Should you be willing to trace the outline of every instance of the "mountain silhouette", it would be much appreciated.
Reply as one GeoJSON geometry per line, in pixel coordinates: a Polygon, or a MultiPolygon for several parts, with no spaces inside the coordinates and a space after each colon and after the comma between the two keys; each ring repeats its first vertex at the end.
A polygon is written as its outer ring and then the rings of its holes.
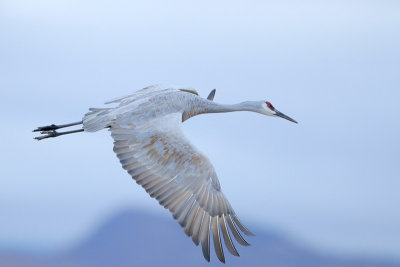
{"type": "MultiPolygon", "coordinates": [[[[200,246],[196,247],[191,240],[183,232],[178,223],[171,219],[163,218],[138,211],[129,210],[120,213],[110,219],[92,234],[89,238],[66,251],[48,255],[40,255],[21,253],[0,253],[0,266],[25,267],[82,267],[123,266],[223,266],[216,257],[212,246],[211,263],[204,260],[200,246]]],[[[274,232],[251,228],[256,235],[247,239],[252,245],[248,247],[237,246],[241,257],[234,257],[225,249],[226,262],[228,266],[278,266],[282,267],[297,266],[325,266],[400,267],[400,263],[395,261],[356,257],[352,258],[327,255],[310,250],[292,242],[284,236],[274,232]]]]}

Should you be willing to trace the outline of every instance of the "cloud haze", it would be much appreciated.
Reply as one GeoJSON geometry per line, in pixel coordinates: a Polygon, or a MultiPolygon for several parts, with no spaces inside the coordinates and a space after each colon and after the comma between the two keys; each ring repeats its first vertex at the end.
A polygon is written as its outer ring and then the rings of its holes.
{"type": "Polygon", "coordinates": [[[180,84],[195,88],[205,97],[212,88],[217,88],[215,101],[225,103],[267,99],[278,109],[299,121],[299,125],[250,113],[200,115],[184,123],[184,130],[195,145],[209,157],[215,166],[224,192],[243,221],[275,227],[312,246],[331,251],[385,255],[399,255],[400,221],[399,203],[400,169],[398,162],[400,147],[399,100],[400,34],[400,4],[395,1],[307,1],[301,4],[290,1],[277,2],[267,1],[234,2],[148,1],[141,3],[127,1],[34,1],[5,0],[0,5],[0,82],[2,139],[0,195],[0,235],[4,246],[47,248],[66,246],[94,227],[104,216],[124,206],[133,206],[159,213],[163,210],[139,188],[122,169],[112,150],[112,141],[107,131],[63,137],[38,143],[33,140],[32,129],[45,124],[78,121],[89,107],[97,107],[107,100],[155,83],[180,84]]]}

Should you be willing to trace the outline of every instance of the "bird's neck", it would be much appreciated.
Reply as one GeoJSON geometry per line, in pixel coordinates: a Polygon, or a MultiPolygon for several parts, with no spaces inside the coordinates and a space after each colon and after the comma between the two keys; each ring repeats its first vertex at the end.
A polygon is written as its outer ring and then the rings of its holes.
{"type": "Polygon", "coordinates": [[[236,104],[231,105],[227,104],[221,104],[213,102],[208,103],[208,104],[205,108],[203,113],[223,113],[227,112],[244,111],[250,111],[257,112],[255,102],[251,101],[245,101],[247,102],[243,102],[236,104]]]}
{"type": "Polygon", "coordinates": [[[188,119],[197,115],[211,113],[222,113],[240,111],[246,111],[259,112],[257,108],[259,103],[253,101],[249,101],[243,102],[236,104],[231,105],[227,104],[221,104],[206,100],[202,100],[198,102],[188,109],[183,112],[182,117],[182,121],[186,121],[188,119]]]}

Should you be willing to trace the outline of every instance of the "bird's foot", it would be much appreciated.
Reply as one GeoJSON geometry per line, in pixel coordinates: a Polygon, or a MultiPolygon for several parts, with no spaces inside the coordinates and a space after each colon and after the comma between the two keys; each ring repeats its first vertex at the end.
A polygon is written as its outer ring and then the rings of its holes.
{"type": "Polygon", "coordinates": [[[41,131],[42,136],[35,137],[34,139],[39,140],[45,139],[46,138],[50,138],[57,137],[63,135],[76,133],[85,131],[83,130],[85,129],[78,129],[76,130],[62,132],[58,132],[54,130],[45,131],[41,131]]]}
{"type": "Polygon", "coordinates": [[[41,131],[39,132],[46,131],[53,131],[62,128],[78,125],[84,123],[81,121],[77,122],[71,123],[61,125],[57,125],[53,124],[46,126],[39,127],[33,130],[33,132],[36,132],[41,131]]]}
{"type": "MultiPolygon", "coordinates": [[[[41,136],[36,137],[33,139],[40,140],[47,138],[56,137],[60,135],[61,134],[54,130],[46,130],[39,132],[43,135],[41,136]]],[[[38,129],[40,128],[49,129],[44,127],[51,127],[49,126],[45,126],[43,127],[39,127],[38,129]]],[[[34,131],[36,131],[35,129],[34,131]]]]}
{"type": "Polygon", "coordinates": [[[56,137],[62,135],[74,133],[79,132],[85,131],[82,129],[77,130],[62,132],[58,132],[55,130],[62,128],[78,125],[83,124],[82,120],[78,122],[71,123],[59,125],[52,124],[47,126],[42,126],[37,128],[32,131],[35,132],[39,132],[44,135],[43,136],[39,136],[34,138],[34,139],[39,140],[46,139],[44,138],[56,137]]]}
{"type": "Polygon", "coordinates": [[[44,132],[52,131],[60,128],[60,127],[54,124],[51,124],[51,125],[39,127],[33,130],[33,132],[36,132],[41,131],[43,135],[44,132]]]}

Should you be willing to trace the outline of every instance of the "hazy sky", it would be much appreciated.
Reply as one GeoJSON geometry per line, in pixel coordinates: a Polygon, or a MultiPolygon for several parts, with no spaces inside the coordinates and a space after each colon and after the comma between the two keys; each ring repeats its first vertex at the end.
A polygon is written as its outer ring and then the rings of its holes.
{"type": "Polygon", "coordinates": [[[248,100],[269,100],[276,108],[299,121],[298,125],[282,120],[249,113],[214,114],[195,117],[184,124],[185,132],[197,147],[211,159],[217,171],[223,190],[243,222],[279,230],[310,246],[337,252],[400,256],[400,163],[400,107],[400,2],[396,1],[203,1],[74,1],[39,1],[1,0],[0,5],[0,72],[1,122],[0,243],[3,247],[59,248],[70,245],[89,233],[105,219],[120,209],[130,207],[150,210],[163,216],[171,216],[133,182],[120,165],[112,150],[112,140],[107,131],[90,134],[80,134],[39,142],[34,141],[31,130],[41,125],[79,121],[89,107],[99,107],[106,101],[156,83],[177,84],[195,88],[204,96],[217,87],[215,102],[232,103],[248,100]]]}

